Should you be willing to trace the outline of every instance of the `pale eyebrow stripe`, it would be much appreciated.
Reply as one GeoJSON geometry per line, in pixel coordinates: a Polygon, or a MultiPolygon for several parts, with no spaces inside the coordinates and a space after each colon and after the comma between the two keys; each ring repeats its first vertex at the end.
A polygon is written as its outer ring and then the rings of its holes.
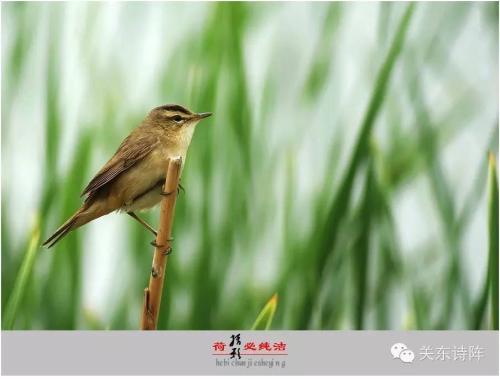
{"type": "Polygon", "coordinates": [[[155,109],[182,113],[189,116],[192,113],[185,108],[179,105],[171,104],[166,104],[168,105],[163,105],[156,108],[155,109]]]}
{"type": "Polygon", "coordinates": [[[167,111],[166,115],[171,118],[175,116],[179,116],[184,120],[188,119],[189,117],[189,116],[182,114],[178,112],[175,112],[167,111]]]}

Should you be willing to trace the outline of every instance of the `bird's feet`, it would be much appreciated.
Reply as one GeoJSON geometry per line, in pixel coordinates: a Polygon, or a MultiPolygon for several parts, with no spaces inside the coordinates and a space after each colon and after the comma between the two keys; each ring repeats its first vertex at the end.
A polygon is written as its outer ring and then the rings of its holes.
{"type": "MultiPolygon", "coordinates": [[[[151,241],[150,244],[156,248],[161,249],[165,248],[165,245],[159,245],[155,240],[151,241]]],[[[172,247],[169,246],[169,247],[165,249],[162,253],[163,255],[167,256],[171,254],[172,252],[172,247]]],[[[175,239],[174,238],[170,238],[166,241],[171,242],[175,239]]]]}
{"type": "Polygon", "coordinates": [[[178,186],[177,191],[177,193],[178,195],[181,190],[183,190],[181,191],[185,193],[186,192],[184,187],[179,183],[178,186]]]}
{"type": "Polygon", "coordinates": [[[185,193],[185,188],[179,183],[176,191],[173,191],[167,192],[163,190],[159,193],[163,196],[169,196],[175,192],[177,192],[177,195],[179,195],[181,191],[185,193]]]}

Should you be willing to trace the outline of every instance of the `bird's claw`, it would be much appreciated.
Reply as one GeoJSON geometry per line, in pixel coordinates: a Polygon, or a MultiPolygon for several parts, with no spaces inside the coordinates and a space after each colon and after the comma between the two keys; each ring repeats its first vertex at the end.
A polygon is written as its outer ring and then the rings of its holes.
{"type": "Polygon", "coordinates": [[[150,243],[153,247],[157,247],[158,248],[164,246],[162,245],[157,244],[156,240],[152,240],[150,243]]]}
{"type": "MultiPolygon", "coordinates": [[[[156,248],[157,248],[161,249],[165,247],[165,245],[161,245],[156,242],[156,240],[154,240],[149,243],[156,248]]],[[[172,252],[172,247],[169,246],[166,250],[162,252],[162,255],[167,256],[171,254],[172,252]]],[[[175,240],[174,239],[172,236],[171,238],[167,239],[167,242],[171,242],[175,240]]]]}
{"type": "Polygon", "coordinates": [[[185,188],[179,183],[176,191],[171,191],[167,192],[163,190],[159,193],[163,196],[169,196],[175,192],[176,192],[178,196],[180,192],[181,191],[185,193],[185,188]]]}
{"type": "Polygon", "coordinates": [[[186,192],[184,187],[179,183],[178,186],[177,190],[177,194],[179,194],[182,189],[183,194],[184,193],[186,192]]]}

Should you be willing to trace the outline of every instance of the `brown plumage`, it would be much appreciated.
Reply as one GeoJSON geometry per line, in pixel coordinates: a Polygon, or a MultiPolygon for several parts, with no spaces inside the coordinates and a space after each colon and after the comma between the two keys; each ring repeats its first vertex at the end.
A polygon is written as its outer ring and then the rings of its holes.
{"type": "Polygon", "coordinates": [[[50,236],[43,244],[50,248],[71,231],[97,218],[117,210],[127,211],[134,217],[144,224],[133,212],[139,210],[147,209],[159,203],[162,197],[161,192],[165,177],[166,165],[169,157],[181,156],[184,163],[187,152],[196,124],[202,119],[211,115],[211,113],[194,113],[179,105],[168,104],[153,109],[139,126],[126,137],[113,156],[94,177],[80,195],[86,197],[80,209],[50,236]]]}

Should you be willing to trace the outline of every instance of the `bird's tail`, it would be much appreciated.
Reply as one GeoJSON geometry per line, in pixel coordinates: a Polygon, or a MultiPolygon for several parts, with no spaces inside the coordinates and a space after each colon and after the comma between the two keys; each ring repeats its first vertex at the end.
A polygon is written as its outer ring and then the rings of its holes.
{"type": "Polygon", "coordinates": [[[76,225],[79,218],[82,210],[80,209],[70,218],[51,235],[42,245],[48,248],[50,248],[71,231],[77,227],[76,225]]]}
{"type": "Polygon", "coordinates": [[[70,218],[51,235],[42,245],[48,248],[50,248],[56,244],[60,240],[64,237],[71,231],[79,227],[100,216],[94,215],[89,213],[84,205],[70,218]]]}

